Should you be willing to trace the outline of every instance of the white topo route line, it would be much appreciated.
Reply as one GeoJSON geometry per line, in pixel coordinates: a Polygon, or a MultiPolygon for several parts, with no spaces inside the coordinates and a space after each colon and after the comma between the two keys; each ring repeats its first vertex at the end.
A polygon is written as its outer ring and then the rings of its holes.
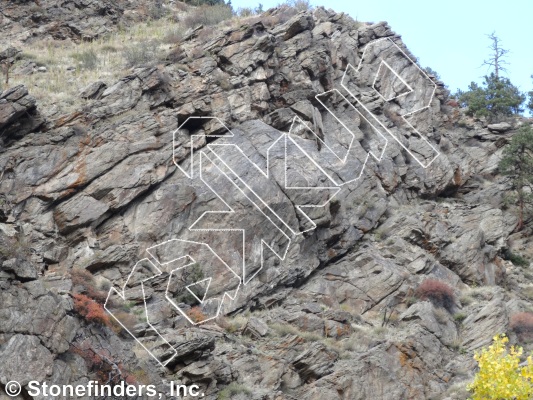
{"type": "Polygon", "coordinates": [[[283,262],[295,237],[316,228],[316,224],[304,211],[309,208],[324,207],[341,191],[343,185],[361,178],[370,156],[378,163],[383,159],[389,135],[424,168],[428,168],[439,155],[438,150],[405,118],[430,108],[437,86],[418,65],[389,37],[371,42],[365,47],[357,69],[349,63],[339,84],[355,102],[354,106],[337,88],[318,95],[315,100],[330,114],[337,130],[342,131],[346,141],[335,143],[335,136],[318,135],[299,118],[295,116],[288,133],[282,132],[265,151],[266,167],[256,164],[237,142],[238,137],[217,117],[189,117],[173,134],[173,161],[177,168],[197,185],[205,186],[225,206],[226,210],[208,210],[190,223],[186,231],[192,235],[205,232],[223,236],[234,232],[242,238],[242,246],[232,252],[239,255],[240,265],[231,265],[206,242],[181,239],[172,239],[146,249],[148,257],[141,260],[133,267],[122,287],[110,289],[105,308],[113,317],[152,357],[165,367],[177,355],[176,348],[153,327],[145,289],[163,274],[169,275],[164,298],[192,325],[215,318],[231,308],[242,285],[248,285],[263,268],[266,250],[283,262]],[[403,107],[400,116],[416,138],[426,145],[430,156],[421,160],[395,131],[386,127],[364,102],[361,95],[363,91],[376,94],[386,104],[393,101],[403,107]],[[112,301],[127,302],[130,291],[140,287],[143,297],[146,322],[156,339],[152,345],[137,337],[113,310],[112,301]],[[268,186],[261,183],[275,182],[286,196],[290,196],[300,221],[273,207],[268,186]],[[244,201],[266,221],[261,228],[246,229],[246,216],[235,207],[241,207],[244,201]],[[191,307],[175,298],[175,292],[189,294],[202,312],[200,318],[192,319],[188,312],[191,307]],[[353,127],[361,122],[370,128],[366,139],[379,144],[377,148],[362,149],[358,138],[364,133],[353,127]],[[380,81],[380,88],[375,85],[384,77],[388,77],[393,91],[393,80],[406,89],[397,95],[391,94],[386,97],[380,91],[387,82],[380,81]],[[196,134],[187,130],[190,125],[218,124],[217,134],[196,134]],[[231,153],[250,166],[246,177],[241,176],[226,155],[231,153]],[[291,178],[295,172],[301,179],[303,173],[312,174],[302,163],[312,166],[319,179],[305,178],[307,185],[291,178]],[[361,90],[354,78],[371,74],[371,78],[361,90]],[[326,103],[330,97],[343,103],[344,113],[326,103]],[[321,150],[310,150],[310,140],[302,138],[303,131],[321,150]],[[179,163],[189,147],[188,168],[179,163]],[[404,64],[401,71],[396,71],[390,66],[399,61],[404,64]],[[305,194],[306,204],[298,204],[301,194],[305,194]],[[202,265],[209,265],[209,276],[205,275],[202,265]],[[207,143],[207,139],[217,138],[217,142],[207,143]],[[235,200],[227,196],[228,191],[234,194],[235,200]],[[346,112],[350,113],[356,121],[346,117],[346,112]],[[272,161],[283,157],[282,164],[272,161]],[[414,76],[414,82],[407,82],[409,76],[414,76]],[[203,293],[196,292],[193,287],[202,289],[203,293]],[[259,174],[253,179],[248,175],[254,173],[259,174]],[[189,134],[189,141],[182,141],[189,134]],[[410,68],[411,75],[405,73],[410,68]]]}

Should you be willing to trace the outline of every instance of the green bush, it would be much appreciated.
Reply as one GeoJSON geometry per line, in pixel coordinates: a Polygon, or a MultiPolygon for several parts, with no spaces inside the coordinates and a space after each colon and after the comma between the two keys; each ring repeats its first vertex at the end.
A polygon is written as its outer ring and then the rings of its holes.
{"type": "MultiPolygon", "coordinates": [[[[506,201],[518,204],[518,225],[515,230],[521,230],[532,215],[533,201],[533,196],[530,190],[533,183],[533,128],[524,124],[512,138],[508,146],[505,147],[502,157],[498,166],[499,170],[502,174],[510,177],[511,186],[512,190],[506,194],[506,201]]],[[[507,251],[506,257],[518,265],[528,265],[526,261],[513,255],[510,251],[507,251]]]]}
{"type": "Polygon", "coordinates": [[[509,258],[508,258],[514,265],[519,266],[529,266],[529,261],[519,254],[515,253],[513,253],[509,251],[509,258]]]}
{"type": "Polygon", "coordinates": [[[461,312],[454,314],[453,317],[456,322],[460,323],[466,319],[467,315],[464,313],[459,313],[461,312]]]}
{"type": "Polygon", "coordinates": [[[469,89],[465,92],[459,91],[456,95],[461,105],[468,108],[467,115],[485,116],[492,120],[519,113],[523,111],[521,106],[525,100],[525,95],[519,91],[517,87],[512,84],[508,78],[499,77],[492,73],[488,76],[485,76],[483,85],[481,86],[474,82],[469,85],[469,89]]]}

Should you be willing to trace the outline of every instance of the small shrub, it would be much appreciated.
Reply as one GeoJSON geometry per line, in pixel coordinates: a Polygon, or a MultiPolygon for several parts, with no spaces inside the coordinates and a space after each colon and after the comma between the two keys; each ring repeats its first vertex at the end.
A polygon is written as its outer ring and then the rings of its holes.
{"type": "Polygon", "coordinates": [[[453,315],[454,320],[459,323],[461,323],[466,319],[467,315],[464,313],[457,313],[453,315]]]}
{"type": "Polygon", "coordinates": [[[271,332],[276,334],[280,336],[292,335],[296,335],[299,333],[298,329],[289,324],[285,324],[275,323],[269,326],[273,329],[272,330],[271,332]]]}
{"type": "Polygon", "coordinates": [[[448,312],[445,310],[441,308],[438,308],[433,310],[434,315],[438,323],[443,325],[447,324],[448,320],[448,312]]]}
{"type": "Polygon", "coordinates": [[[465,294],[461,296],[460,299],[461,304],[467,306],[473,303],[474,301],[474,299],[472,295],[468,294],[465,294]]]}
{"type": "MultiPolygon", "coordinates": [[[[197,298],[188,290],[184,287],[180,287],[173,293],[174,297],[174,301],[178,303],[183,303],[192,306],[198,304],[197,298]]],[[[199,263],[194,263],[185,270],[183,279],[189,282],[197,282],[203,280],[204,276],[202,268],[199,263]]]]}
{"type": "Polygon", "coordinates": [[[80,268],[73,268],[70,272],[71,280],[73,286],[81,286],[85,287],[90,286],[95,286],[95,282],[94,277],[88,270],[80,268]]]}
{"type": "Polygon", "coordinates": [[[183,27],[180,25],[178,25],[174,27],[169,31],[168,31],[163,40],[164,43],[170,44],[174,44],[180,42],[183,38],[185,32],[183,27]]]}
{"type": "Polygon", "coordinates": [[[229,90],[233,88],[229,75],[221,71],[219,71],[213,74],[213,76],[214,80],[219,87],[224,90],[229,90]]]}
{"type": "Polygon", "coordinates": [[[97,68],[99,61],[97,53],[92,49],[74,54],[73,57],[79,63],[80,67],[89,70],[93,70],[97,68]]]}
{"type": "Polygon", "coordinates": [[[435,279],[426,279],[417,289],[415,293],[417,297],[423,300],[428,300],[432,302],[435,306],[439,307],[443,307],[450,312],[454,306],[455,300],[452,288],[445,283],[435,279]]]}
{"type": "Polygon", "coordinates": [[[76,293],[83,293],[100,304],[104,304],[107,298],[107,292],[98,290],[96,287],[96,283],[93,275],[88,271],[84,269],[79,268],[75,268],[70,271],[71,280],[76,293]]]}
{"type": "Polygon", "coordinates": [[[462,342],[460,338],[458,337],[456,337],[453,341],[451,345],[449,346],[455,351],[459,351],[459,350],[461,347],[462,342]]]}
{"type": "Polygon", "coordinates": [[[137,384],[136,378],[126,370],[121,362],[115,360],[108,350],[100,347],[88,339],[81,341],[77,341],[71,344],[69,351],[82,357],[85,361],[89,370],[95,373],[98,382],[103,383],[117,384],[122,380],[131,385],[137,384]]]}
{"type": "Polygon", "coordinates": [[[372,328],[372,334],[381,337],[383,337],[388,331],[387,327],[381,326],[376,327],[372,328]]]}
{"type": "Polygon", "coordinates": [[[240,394],[244,394],[249,396],[249,398],[252,394],[252,391],[250,389],[243,385],[236,382],[232,382],[224,389],[218,394],[218,400],[228,400],[232,398],[234,396],[240,394]]]}
{"type": "Polygon", "coordinates": [[[181,46],[177,46],[168,52],[165,58],[166,61],[169,61],[175,64],[176,68],[182,69],[184,70],[188,70],[188,66],[180,63],[180,61],[184,60],[187,56],[187,55],[181,46]]]}
{"type": "Polygon", "coordinates": [[[147,385],[151,382],[150,378],[148,374],[144,369],[140,368],[137,368],[131,372],[131,377],[132,375],[135,379],[135,380],[141,384],[147,385]]]}
{"type": "Polygon", "coordinates": [[[246,324],[247,318],[241,315],[238,315],[234,317],[221,317],[217,318],[217,324],[227,332],[232,334],[238,332],[242,330],[246,324]]]}
{"type": "Polygon", "coordinates": [[[417,298],[416,296],[410,296],[405,299],[406,306],[409,307],[416,303],[418,299],[417,298]]]}
{"type": "Polygon", "coordinates": [[[152,40],[147,40],[129,46],[124,49],[123,54],[126,61],[126,67],[133,67],[145,65],[152,65],[160,59],[160,52],[158,47],[159,45],[158,41],[152,40]]]}
{"type": "Polygon", "coordinates": [[[340,342],[340,344],[343,350],[349,352],[353,351],[357,351],[361,347],[361,343],[359,339],[360,338],[346,338],[340,342]]]}
{"type": "Polygon", "coordinates": [[[299,333],[298,335],[303,339],[308,342],[315,342],[323,339],[324,338],[320,335],[316,333],[311,332],[299,331],[299,333]]]}
{"type": "Polygon", "coordinates": [[[529,300],[532,300],[533,298],[533,286],[529,285],[521,288],[520,293],[529,300]]]}
{"type": "Polygon", "coordinates": [[[216,25],[221,22],[229,19],[233,17],[233,13],[231,8],[226,5],[222,5],[208,6],[204,5],[196,9],[186,16],[183,22],[184,26],[191,29],[195,28],[201,25],[206,26],[216,25]]]}
{"type": "Polygon", "coordinates": [[[339,309],[346,312],[352,313],[354,311],[349,303],[342,303],[341,305],[340,303],[339,309]]]}
{"type": "Polygon", "coordinates": [[[474,299],[480,300],[483,301],[488,301],[492,298],[493,292],[491,288],[489,287],[484,286],[480,287],[472,287],[469,292],[469,295],[474,299]]]}
{"type": "Polygon", "coordinates": [[[526,400],[530,399],[533,392],[533,359],[531,356],[527,357],[527,364],[522,367],[519,366],[520,362],[520,358],[523,352],[521,347],[511,346],[508,351],[507,344],[509,340],[505,335],[500,335],[493,338],[493,344],[487,348],[483,348],[480,352],[476,352],[474,358],[478,363],[479,371],[475,376],[474,381],[467,386],[468,390],[473,392],[472,400],[499,400],[503,399],[526,400]]]}
{"type": "Polygon", "coordinates": [[[118,319],[121,324],[118,323],[114,318],[110,318],[111,326],[114,332],[118,334],[124,331],[124,327],[130,332],[135,333],[135,326],[140,322],[134,314],[123,311],[117,311],[113,313],[114,317],[118,319]]]}
{"type": "Polygon", "coordinates": [[[182,11],[186,11],[188,10],[188,6],[183,2],[178,1],[174,3],[174,6],[177,10],[182,11]]]}
{"type": "Polygon", "coordinates": [[[243,17],[243,18],[255,15],[254,9],[253,9],[250,7],[243,7],[237,9],[236,13],[239,17],[243,17]]]}
{"type": "Polygon", "coordinates": [[[106,44],[107,45],[103,45],[100,49],[102,52],[109,53],[114,53],[118,51],[117,47],[116,47],[112,45],[106,44]]]}
{"type": "Polygon", "coordinates": [[[199,323],[207,318],[205,314],[202,311],[200,307],[196,306],[190,309],[187,313],[188,317],[195,323],[199,323]]]}
{"type": "Polygon", "coordinates": [[[309,0],[287,0],[284,4],[288,6],[297,10],[298,12],[303,11],[307,11],[313,8],[309,0]]]}
{"type": "Polygon", "coordinates": [[[25,52],[27,51],[23,51],[17,55],[20,60],[27,60],[34,61],[39,57],[33,53],[25,52]]]}
{"type": "Polygon", "coordinates": [[[282,24],[286,22],[291,18],[299,12],[296,8],[289,6],[286,3],[284,9],[283,7],[283,12],[278,13],[274,16],[270,18],[266,18],[271,20],[269,21],[268,22],[268,26],[276,26],[282,24]]]}
{"type": "Polygon", "coordinates": [[[455,100],[448,100],[446,103],[446,105],[451,106],[449,107],[457,108],[459,107],[459,103],[455,100]]]}
{"type": "Polygon", "coordinates": [[[88,323],[94,323],[106,326],[110,326],[111,324],[109,316],[106,313],[102,305],[98,303],[94,300],[86,295],[80,294],[73,294],[74,304],[74,311],[84,318],[88,323]]]}
{"type": "Polygon", "coordinates": [[[168,13],[168,9],[163,6],[162,1],[163,0],[154,0],[153,3],[150,3],[147,13],[148,18],[152,20],[158,20],[162,18],[168,13]]]}
{"type": "Polygon", "coordinates": [[[513,332],[517,334],[517,335],[521,341],[529,341],[533,336],[533,313],[527,312],[521,312],[511,316],[510,321],[510,327],[513,332]]]}
{"type": "Polygon", "coordinates": [[[511,252],[510,250],[506,250],[504,254],[504,258],[510,261],[516,266],[529,266],[530,262],[522,256],[520,254],[511,252]]]}
{"type": "Polygon", "coordinates": [[[104,304],[107,298],[107,292],[101,291],[93,287],[87,287],[86,292],[87,296],[91,298],[100,304],[104,304]]]}
{"type": "Polygon", "coordinates": [[[466,399],[470,396],[466,387],[466,383],[464,381],[460,381],[450,385],[444,394],[443,398],[458,399],[466,399]]]}

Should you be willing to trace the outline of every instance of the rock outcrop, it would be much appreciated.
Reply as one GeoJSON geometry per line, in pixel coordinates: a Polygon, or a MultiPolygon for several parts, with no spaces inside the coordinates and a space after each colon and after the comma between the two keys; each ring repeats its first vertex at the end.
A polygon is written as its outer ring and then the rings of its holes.
{"type": "MultiPolygon", "coordinates": [[[[184,313],[178,312],[164,297],[171,270],[163,271],[140,291],[140,282],[126,279],[151,246],[173,239],[206,240],[227,259],[244,258],[240,233],[193,232],[188,227],[207,211],[223,211],[230,200],[241,217],[231,228],[248,229],[277,241],[266,218],[247,202],[251,193],[237,197],[231,180],[214,179],[211,187],[184,174],[196,166],[192,155],[226,139],[225,126],[233,132],[232,140],[255,162],[282,166],[283,152],[269,154],[271,144],[301,120],[300,138],[308,150],[325,155],[324,145],[340,139],[342,127],[315,96],[342,89],[346,70],[360,63],[364,46],[379,39],[391,39],[409,56],[401,40],[386,23],[360,24],[348,16],[321,7],[303,13],[280,8],[208,36],[198,31],[171,51],[184,57],[156,65],[134,68],[118,82],[96,81],[81,92],[79,109],[54,121],[45,121],[29,88],[20,85],[0,92],[0,382],[38,380],[59,383],[84,382],[97,372],[85,355],[89,350],[100,354],[102,365],[124,365],[140,381],[149,381],[168,394],[168,380],[199,385],[206,399],[214,399],[233,382],[253,399],[395,399],[462,398],[451,389],[474,375],[473,351],[487,344],[494,335],[508,330],[511,313],[526,310],[530,303],[518,291],[528,280],[507,258],[518,219],[503,200],[509,182],[496,171],[503,147],[515,131],[512,125],[488,125],[465,116],[460,109],[447,105],[447,91],[442,83],[429,78],[437,89],[421,120],[413,122],[440,153],[426,168],[413,160],[413,154],[429,158],[431,153],[414,134],[389,139],[382,158],[354,161],[363,170],[361,178],[345,184],[329,205],[307,212],[315,226],[292,241],[282,262],[270,254],[226,311],[231,313],[193,327],[189,320],[202,317],[184,292],[171,292],[184,313]],[[75,310],[76,295],[87,295],[99,304],[111,286],[130,290],[125,298],[113,297],[122,326],[94,323],[75,310]],[[427,301],[414,301],[416,288],[429,276],[453,287],[457,317],[427,301]],[[170,360],[164,369],[131,337],[126,328],[160,359],[170,360]],[[74,278],[79,269],[94,275],[94,282],[74,278]],[[150,321],[140,318],[146,300],[150,321]],[[218,117],[193,120],[189,126],[180,125],[190,117],[218,117]],[[306,135],[305,127],[314,131],[319,139],[306,135]],[[154,331],[162,334],[169,346],[159,340],[154,331]]],[[[112,29],[124,12],[116,1],[75,1],[67,8],[54,8],[54,1],[46,1],[29,15],[26,2],[12,2],[2,12],[1,28],[12,24],[29,35],[45,35],[55,38],[93,39],[112,29]]],[[[293,196],[278,176],[256,187],[269,194],[285,219],[302,231],[309,228],[297,205],[316,201],[311,189],[293,196]]],[[[226,150],[225,166],[237,176],[254,182],[254,170],[239,154],[226,150]]],[[[394,107],[378,116],[393,136],[406,127],[394,107]]],[[[346,121],[350,108],[339,95],[326,98],[346,121]]],[[[318,182],[310,167],[291,171],[302,182],[318,182]]],[[[214,265],[200,266],[197,281],[221,273],[214,265]]],[[[364,98],[370,112],[383,109],[383,100],[377,96],[364,98]]],[[[362,152],[375,145],[364,135],[355,139],[362,152]]],[[[420,74],[398,60],[389,68],[420,74]]],[[[346,177],[329,167],[322,171],[346,182],[346,177]]],[[[214,162],[206,174],[224,167],[214,162]]],[[[515,238],[514,243],[529,243],[526,237],[515,238]]],[[[383,83],[382,92],[397,90],[383,83]]]]}

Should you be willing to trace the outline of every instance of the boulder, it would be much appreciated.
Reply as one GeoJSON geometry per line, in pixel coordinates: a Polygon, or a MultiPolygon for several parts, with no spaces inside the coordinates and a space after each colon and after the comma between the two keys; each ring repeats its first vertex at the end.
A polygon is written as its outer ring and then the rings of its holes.
{"type": "Polygon", "coordinates": [[[507,122],[502,122],[498,123],[492,124],[487,125],[487,129],[490,131],[500,133],[504,133],[512,129],[512,125],[507,122]]]}
{"type": "Polygon", "coordinates": [[[40,382],[44,382],[48,376],[52,374],[54,355],[40,343],[38,337],[30,335],[16,334],[6,343],[0,347],[0,377],[0,382],[5,385],[8,381],[17,381],[23,386],[27,385],[30,381],[35,380],[40,382]]]}
{"type": "Polygon", "coordinates": [[[337,353],[326,348],[326,346],[318,342],[316,342],[309,345],[308,348],[295,358],[292,362],[292,364],[299,374],[303,381],[312,381],[329,374],[333,371],[333,366],[338,357],[337,353]]]}
{"type": "Polygon", "coordinates": [[[35,98],[28,94],[27,88],[23,85],[18,85],[0,93],[0,138],[6,138],[8,142],[11,139],[18,139],[40,127],[45,121],[40,115],[36,109],[36,102],[35,98]]]}
{"type": "Polygon", "coordinates": [[[76,229],[84,226],[96,220],[106,213],[109,208],[107,205],[93,198],[93,197],[82,194],[74,197],[63,203],[57,208],[54,214],[56,223],[62,233],[69,233],[76,229]]]}
{"type": "Polygon", "coordinates": [[[107,86],[104,82],[100,81],[97,81],[90,84],[84,88],[80,91],[80,97],[84,99],[99,99],[101,96],[103,92],[107,87],[107,86]]]}
{"type": "Polygon", "coordinates": [[[242,334],[248,334],[254,337],[263,337],[267,334],[269,330],[268,325],[259,318],[251,317],[247,322],[243,330],[242,334]]]}
{"type": "Polygon", "coordinates": [[[8,260],[4,261],[0,269],[7,271],[13,272],[18,278],[25,280],[32,280],[38,277],[36,268],[27,260],[13,258],[8,260]]]}

